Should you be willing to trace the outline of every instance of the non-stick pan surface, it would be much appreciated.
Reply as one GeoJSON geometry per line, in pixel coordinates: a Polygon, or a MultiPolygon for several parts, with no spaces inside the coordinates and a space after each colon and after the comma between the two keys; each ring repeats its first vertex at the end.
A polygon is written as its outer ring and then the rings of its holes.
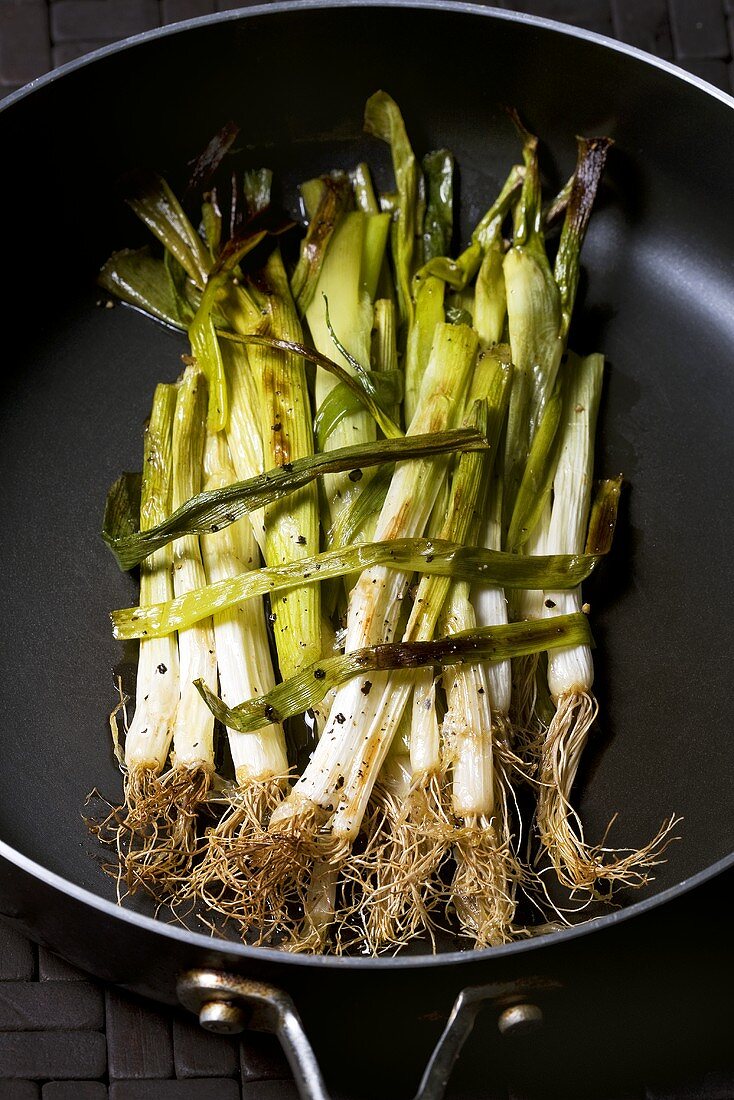
{"type": "MultiPolygon", "coordinates": [[[[460,4],[343,6],[306,3],[217,17],[149,37],[71,67],[14,102],[0,116],[4,169],[0,177],[5,275],[0,460],[3,709],[0,718],[0,835],[9,846],[75,886],[111,903],[115,890],[79,812],[93,786],[114,798],[122,785],[107,735],[115,672],[135,659],[111,640],[108,610],[136,600],[135,582],[117,571],[98,534],[106,489],[121,469],[139,468],[142,426],[156,381],[177,376],[183,340],[126,308],[100,309],[94,274],[112,249],[143,240],[120,198],[117,181],[131,167],[154,167],[181,185],[188,162],[229,118],[241,125],[241,165],[273,167],[288,202],[298,181],[368,154],[382,186],[390,182],[386,151],[360,134],[364,100],[382,86],[400,102],[417,151],[448,145],[459,161],[461,226],[464,235],[488,205],[517,154],[517,139],[503,108],[511,104],[546,143],[543,165],[550,186],[565,180],[575,157],[574,134],[609,134],[617,141],[583,255],[585,274],[571,345],[580,351],[604,350],[609,364],[597,469],[629,479],[616,549],[590,585],[602,717],[579,776],[578,805],[590,838],[597,839],[618,810],[612,842],[643,844],[672,811],[683,816],[682,836],[643,893],[622,899],[635,908],[728,860],[734,846],[731,782],[731,597],[734,369],[734,221],[731,217],[731,181],[734,170],[734,102],[681,73],[596,38],[535,21],[460,4]]],[[[251,950],[229,943],[218,948],[217,960],[255,958],[251,950]]],[[[331,960],[329,967],[388,969],[392,962],[331,960]]],[[[506,960],[551,941],[540,940],[482,957],[506,960]]],[[[89,941],[87,966],[102,972],[101,946],[89,941]]],[[[110,926],[110,910],[96,902],[89,916],[110,926]]],[[[59,928],[56,948],[71,934],[59,928]]]]}

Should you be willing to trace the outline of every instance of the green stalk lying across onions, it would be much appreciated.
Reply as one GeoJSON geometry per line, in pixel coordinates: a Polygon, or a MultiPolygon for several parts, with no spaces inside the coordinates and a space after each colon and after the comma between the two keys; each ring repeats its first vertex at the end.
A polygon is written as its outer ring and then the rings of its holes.
{"type": "MultiPolygon", "coordinates": [[[[248,940],[303,950],[391,949],[446,923],[482,947],[532,933],[518,906],[550,867],[569,890],[595,897],[613,884],[643,885],[671,838],[672,818],[640,851],[589,844],[569,798],[595,715],[591,634],[579,587],[610,547],[622,479],[601,482],[592,505],[593,448],[604,366],[600,354],[579,358],[565,349],[578,282],[580,252],[610,142],[579,139],[576,171],[549,208],[543,209],[536,138],[515,118],[523,153],[460,254],[452,259],[454,161],[445,149],[417,161],[396,103],[382,91],[367,102],[364,127],[391,148],[395,187],[379,195],[366,164],[306,182],[301,190],[307,229],[298,249],[291,222],[271,205],[268,170],[233,174],[229,235],[213,188],[204,194],[197,223],[158,176],[136,176],[128,201],[163,249],[114,253],[99,277],[107,291],[188,335],[191,349],[178,382],[158,385],[146,433],[142,476],[123,475],[109,493],[103,534],[122,569],[140,567],[140,606],[112,612],[115,637],[140,640],[135,712],[124,742],[125,802],[95,828],[117,850],[119,883],[195,913],[214,930],[233,924],[248,940]],[[536,807],[529,849],[522,840],[515,784],[532,791],[536,807]],[[287,731],[296,722],[312,731],[297,757],[287,731]],[[226,738],[231,762],[216,772],[216,739],[226,738]],[[555,261],[550,260],[545,237],[563,219],[555,261]]],[[[221,162],[233,141],[230,126],[218,152],[221,162]]]]}

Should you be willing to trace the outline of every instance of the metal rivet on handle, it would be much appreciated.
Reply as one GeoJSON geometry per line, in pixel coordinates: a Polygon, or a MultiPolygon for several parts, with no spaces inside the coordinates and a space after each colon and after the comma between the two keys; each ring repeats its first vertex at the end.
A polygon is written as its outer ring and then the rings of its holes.
{"type": "Polygon", "coordinates": [[[205,1029],[211,1032],[224,1035],[230,1035],[237,1034],[243,1031],[245,1026],[245,1014],[241,1008],[229,1001],[216,1000],[207,1002],[201,1007],[199,1014],[200,1025],[205,1029]]]}
{"type": "Polygon", "coordinates": [[[535,1032],[543,1025],[543,1011],[535,1004],[518,1004],[505,1009],[498,1018],[498,1027],[501,1034],[506,1037],[522,1036],[535,1032]]]}

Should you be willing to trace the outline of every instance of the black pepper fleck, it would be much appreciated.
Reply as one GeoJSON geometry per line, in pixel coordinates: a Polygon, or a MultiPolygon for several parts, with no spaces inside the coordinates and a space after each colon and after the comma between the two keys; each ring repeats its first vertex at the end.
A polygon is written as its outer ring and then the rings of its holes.
{"type": "Polygon", "coordinates": [[[361,691],[366,697],[370,693],[372,686],[372,682],[367,679],[361,687],[361,691]]]}
{"type": "Polygon", "coordinates": [[[350,481],[354,482],[358,482],[362,479],[363,475],[363,471],[360,469],[356,469],[349,472],[348,477],[350,481]]]}
{"type": "Polygon", "coordinates": [[[160,675],[164,675],[167,671],[167,667],[164,663],[160,663],[157,667],[157,671],[160,675]]]}
{"type": "Polygon", "coordinates": [[[326,677],[326,672],[323,668],[318,668],[314,670],[314,678],[318,680],[324,680],[326,677]]]}

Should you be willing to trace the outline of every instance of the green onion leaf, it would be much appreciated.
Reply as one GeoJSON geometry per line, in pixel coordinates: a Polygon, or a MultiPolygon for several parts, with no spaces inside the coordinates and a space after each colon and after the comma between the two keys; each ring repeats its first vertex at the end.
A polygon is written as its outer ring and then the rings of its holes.
{"type": "MultiPolygon", "coordinates": [[[[327,441],[339,423],[346,417],[354,415],[366,405],[364,391],[355,392],[355,385],[345,382],[340,382],[327,395],[317,412],[314,423],[314,429],[319,450],[325,450],[327,441]]],[[[383,408],[397,404],[403,399],[403,372],[397,371],[375,373],[372,378],[376,399],[383,408]]],[[[350,376],[350,380],[359,388],[359,382],[350,376]]]]}
{"type": "Polygon", "coordinates": [[[118,610],[111,615],[115,637],[120,640],[142,637],[157,637],[186,627],[248,599],[327,580],[381,565],[404,572],[414,572],[506,588],[567,590],[575,588],[592,572],[599,560],[598,556],[584,555],[524,556],[437,539],[401,538],[337,549],[281,565],[246,572],[235,578],[209,585],[166,603],[118,610]]]}
{"type": "Polygon", "coordinates": [[[138,250],[125,249],[112,254],[101,269],[98,278],[99,285],[112,295],[172,327],[184,329],[188,321],[181,316],[178,298],[166,268],[164,261],[151,255],[146,247],[138,250]]]}
{"type": "Polygon", "coordinates": [[[392,238],[395,275],[401,324],[409,329],[412,323],[413,309],[411,295],[411,283],[414,247],[414,230],[418,197],[418,183],[419,171],[400,110],[394,100],[385,91],[377,91],[365,104],[364,127],[367,132],[381,139],[390,145],[398,198],[394,216],[392,238]]]}
{"type": "Polygon", "coordinates": [[[559,384],[547,404],[538,429],[532,442],[510,521],[506,541],[506,548],[513,553],[519,551],[535,529],[551,491],[558,453],[556,443],[563,407],[563,398],[559,384]]]}
{"type": "Polygon", "coordinates": [[[423,226],[423,257],[424,263],[438,256],[448,256],[453,230],[453,186],[454,158],[450,151],[442,149],[427,154],[421,162],[427,182],[427,202],[423,226]]]}
{"type": "Polygon", "coordinates": [[[302,488],[327,473],[358,472],[363,468],[401,460],[419,458],[465,450],[486,449],[487,445],[480,433],[471,429],[457,429],[449,431],[417,435],[397,440],[385,440],[338,449],[324,454],[309,455],[283,466],[276,467],[258,476],[223,489],[199,494],[187,502],[164,522],[144,532],[118,537],[107,527],[103,528],[103,538],[114,554],[121,569],[130,569],[155,550],[172,540],[187,535],[198,535],[217,531],[255,509],[268,505],[302,488]]]}
{"type": "Polygon", "coordinates": [[[140,528],[140,515],[142,476],[140,472],[124,472],[114,483],[109,490],[107,495],[103,520],[103,529],[106,538],[117,540],[135,536],[140,528]]]}
{"type": "Polygon", "coordinates": [[[519,166],[513,166],[497,198],[474,229],[470,244],[455,261],[444,257],[436,257],[429,260],[417,274],[422,279],[429,275],[442,280],[459,292],[474,278],[480,267],[484,252],[497,239],[503,222],[515,202],[518,192],[526,177],[526,170],[519,166]]]}

